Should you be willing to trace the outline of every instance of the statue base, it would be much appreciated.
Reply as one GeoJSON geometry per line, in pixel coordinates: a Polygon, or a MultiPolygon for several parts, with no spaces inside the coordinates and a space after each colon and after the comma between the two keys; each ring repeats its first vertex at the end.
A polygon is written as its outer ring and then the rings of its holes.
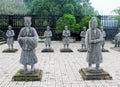
{"type": "Polygon", "coordinates": [[[59,50],[61,51],[59,52],[73,52],[72,49],[68,48],[64,48],[59,50]]]}
{"type": "Polygon", "coordinates": [[[0,39],[0,45],[7,43],[5,42],[7,41],[1,41],[0,39]]]}
{"type": "Polygon", "coordinates": [[[108,72],[107,74],[107,72],[103,70],[103,72],[99,73],[97,73],[93,72],[95,73],[89,72],[88,73],[87,68],[83,68],[79,70],[79,72],[84,80],[111,80],[112,78],[109,74],[108,72]]]}
{"type": "Polygon", "coordinates": [[[111,49],[116,51],[120,52],[120,47],[111,47],[111,49]]]}
{"type": "Polygon", "coordinates": [[[37,70],[35,73],[31,74],[25,74],[21,73],[21,70],[20,70],[14,75],[16,76],[13,76],[12,80],[15,81],[41,81],[43,72],[42,70],[37,70]]]}
{"type": "Polygon", "coordinates": [[[87,52],[87,50],[85,49],[78,49],[79,52],[87,52]]]}
{"type": "Polygon", "coordinates": [[[102,51],[103,52],[108,52],[110,51],[103,48],[102,51]]]}
{"type": "Polygon", "coordinates": [[[15,53],[15,52],[19,50],[17,49],[13,49],[15,48],[11,49],[8,48],[8,49],[3,50],[3,53],[15,53]]]}
{"type": "Polygon", "coordinates": [[[55,51],[51,48],[46,48],[41,51],[42,52],[53,52],[55,51]]]}

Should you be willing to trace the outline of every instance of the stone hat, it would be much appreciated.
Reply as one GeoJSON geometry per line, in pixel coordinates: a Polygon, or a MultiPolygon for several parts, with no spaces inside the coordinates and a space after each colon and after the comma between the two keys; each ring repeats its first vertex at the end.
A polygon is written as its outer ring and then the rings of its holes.
{"type": "Polygon", "coordinates": [[[31,17],[29,16],[25,16],[24,19],[25,24],[26,22],[30,22],[31,24],[31,17]]]}

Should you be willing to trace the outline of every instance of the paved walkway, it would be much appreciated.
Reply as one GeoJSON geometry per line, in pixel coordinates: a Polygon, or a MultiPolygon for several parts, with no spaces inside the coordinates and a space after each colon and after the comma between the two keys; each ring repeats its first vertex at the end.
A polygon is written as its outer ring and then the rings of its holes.
{"type": "Polygon", "coordinates": [[[116,51],[111,50],[110,47],[113,47],[114,45],[108,42],[106,44],[106,49],[107,49],[111,52],[107,53],[103,53],[104,61],[101,65],[101,67],[105,70],[110,73],[110,74],[113,78],[113,80],[100,80],[88,81],[84,81],[78,71],[79,71],[79,69],[87,67],[86,57],[86,53],[81,53],[76,50],[81,47],[80,43],[79,42],[75,43],[71,43],[70,46],[74,52],[72,53],[60,53],[60,48],[64,46],[63,45],[62,42],[52,42],[52,48],[53,48],[55,52],[53,53],[41,53],[41,50],[45,47],[44,44],[45,43],[39,43],[37,48],[36,51],[38,58],[38,63],[36,64],[36,68],[44,70],[43,71],[43,77],[41,83],[40,81],[36,81],[32,82],[33,81],[27,82],[19,82],[11,81],[12,76],[20,69],[22,68],[22,66],[19,62],[21,50],[21,49],[16,41],[13,47],[19,49],[19,51],[15,53],[2,53],[3,50],[7,48],[7,46],[6,44],[2,45],[0,45],[0,87],[120,87],[120,53],[116,51]]]}

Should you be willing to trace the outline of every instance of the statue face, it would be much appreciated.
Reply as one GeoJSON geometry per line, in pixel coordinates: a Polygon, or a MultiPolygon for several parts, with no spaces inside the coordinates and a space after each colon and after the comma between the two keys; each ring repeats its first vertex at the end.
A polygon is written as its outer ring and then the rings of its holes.
{"type": "Polygon", "coordinates": [[[86,31],[86,27],[83,27],[83,31],[86,31]]]}
{"type": "Polygon", "coordinates": [[[97,21],[93,21],[91,27],[93,28],[97,28],[97,21]]]}
{"type": "Polygon", "coordinates": [[[32,23],[31,22],[31,17],[24,17],[24,23],[25,27],[30,27],[32,23]]]}
{"type": "Polygon", "coordinates": [[[27,21],[25,22],[24,23],[25,27],[30,27],[31,26],[31,22],[27,21]]]}
{"type": "Polygon", "coordinates": [[[97,28],[98,24],[97,20],[94,16],[92,19],[91,17],[90,23],[90,27],[93,29],[97,28]]]}
{"type": "Polygon", "coordinates": [[[65,26],[65,30],[68,30],[68,26],[65,26]]]}
{"type": "Polygon", "coordinates": [[[12,26],[8,26],[8,29],[11,30],[12,28],[12,26]]]}
{"type": "Polygon", "coordinates": [[[50,28],[51,27],[47,26],[47,30],[50,30],[50,28]]]}

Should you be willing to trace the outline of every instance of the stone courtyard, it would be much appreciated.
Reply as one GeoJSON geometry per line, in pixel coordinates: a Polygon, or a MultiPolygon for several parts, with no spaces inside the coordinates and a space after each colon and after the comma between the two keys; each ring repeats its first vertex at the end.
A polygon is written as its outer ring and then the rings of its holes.
{"type": "Polygon", "coordinates": [[[114,47],[114,46],[115,45],[110,42],[106,42],[105,47],[105,49],[109,50],[111,52],[104,52],[103,54],[102,52],[104,61],[103,62],[101,65],[102,68],[106,71],[112,76],[112,80],[83,80],[81,76],[78,71],[82,68],[86,68],[87,67],[86,56],[86,52],[78,52],[77,49],[79,49],[81,46],[80,42],[72,43],[71,42],[70,47],[73,51],[73,53],[62,53],[61,54],[60,49],[63,48],[63,45],[61,41],[53,41],[52,44],[52,48],[54,49],[54,53],[41,53],[41,50],[45,47],[44,44],[45,43],[39,43],[37,49],[36,48],[36,52],[38,59],[38,63],[34,66],[38,69],[44,70],[43,71],[43,76],[41,81],[31,81],[27,82],[23,81],[24,82],[15,81],[11,81],[16,72],[23,67],[19,62],[21,51],[21,49],[17,41],[16,41],[14,45],[14,48],[16,48],[19,50],[15,53],[2,53],[3,50],[7,48],[8,48],[7,44],[0,45],[0,87],[120,87],[120,53],[109,48],[114,47]]]}

